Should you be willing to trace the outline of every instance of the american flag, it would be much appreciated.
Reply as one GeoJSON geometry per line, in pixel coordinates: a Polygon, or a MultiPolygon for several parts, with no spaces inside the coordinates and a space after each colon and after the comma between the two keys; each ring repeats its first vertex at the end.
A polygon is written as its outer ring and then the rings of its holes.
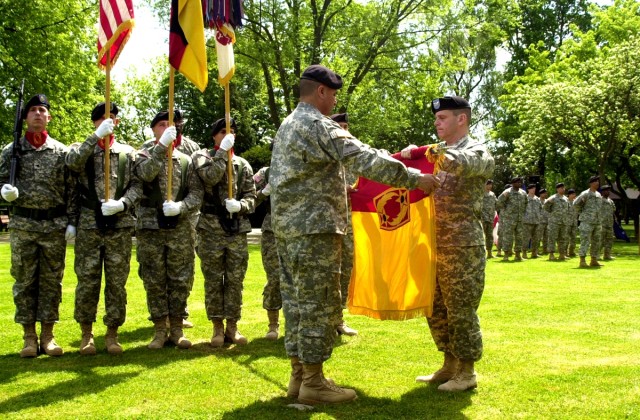
{"type": "Polygon", "coordinates": [[[100,0],[100,15],[98,25],[98,67],[105,68],[107,64],[107,52],[109,51],[111,66],[115,63],[122,49],[130,36],[134,23],[134,19],[133,0],[100,0]]]}

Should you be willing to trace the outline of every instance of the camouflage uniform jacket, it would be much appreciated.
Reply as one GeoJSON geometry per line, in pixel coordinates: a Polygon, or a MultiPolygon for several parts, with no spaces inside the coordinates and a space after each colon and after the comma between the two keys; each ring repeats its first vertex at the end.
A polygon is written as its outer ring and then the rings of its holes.
{"type": "Polygon", "coordinates": [[[564,195],[554,194],[545,201],[543,208],[548,214],[548,223],[558,224],[565,225],[567,220],[570,204],[568,198],[564,195]]]}
{"type": "Polygon", "coordinates": [[[614,223],[614,217],[616,209],[615,204],[610,198],[605,198],[603,195],[602,200],[601,219],[600,219],[602,226],[612,227],[614,223]]]}
{"type": "Polygon", "coordinates": [[[575,199],[573,203],[570,199],[569,202],[569,207],[566,220],[565,225],[570,226],[577,226],[577,213],[576,209],[574,205],[575,201],[575,199]]]}
{"type": "Polygon", "coordinates": [[[542,209],[542,205],[539,198],[536,196],[531,197],[527,195],[527,203],[525,213],[523,217],[523,223],[528,224],[539,224],[541,219],[542,209]]]}
{"type": "Polygon", "coordinates": [[[485,242],[481,220],[482,214],[484,185],[486,181],[493,173],[495,164],[493,158],[489,153],[484,145],[473,140],[469,136],[465,136],[454,145],[448,146],[439,142],[438,147],[445,150],[444,157],[440,171],[437,175],[441,182],[440,188],[436,189],[434,195],[436,214],[436,235],[438,247],[484,246],[485,242]]]}
{"type": "Polygon", "coordinates": [[[261,228],[261,232],[272,232],[271,221],[271,209],[270,200],[269,196],[265,196],[262,191],[266,186],[269,182],[268,173],[269,175],[269,167],[264,167],[254,174],[253,179],[254,180],[257,193],[257,196],[255,204],[256,207],[264,202],[267,207],[266,213],[261,228]]]}
{"type": "MultiPolygon", "coordinates": [[[[216,151],[212,150],[201,149],[192,156],[194,166],[203,184],[205,194],[197,229],[205,229],[214,233],[224,235],[225,233],[214,211],[226,212],[224,201],[228,196],[227,157],[227,152],[221,149],[216,151]],[[219,199],[214,201],[214,193],[219,199]],[[222,207],[217,208],[218,204],[222,207]]],[[[239,233],[246,233],[251,231],[251,226],[248,216],[255,210],[256,191],[253,179],[253,171],[250,165],[245,159],[234,155],[232,159],[233,174],[232,179],[232,189],[233,197],[241,202],[241,209],[238,215],[240,222],[240,228],[239,233]]]]}
{"type": "MultiPolygon", "coordinates": [[[[200,145],[194,141],[184,136],[183,135],[179,146],[174,149],[179,151],[184,154],[190,157],[197,151],[201,149],[200,145]]],[[[151,139],[144,142],[141,149],[151,149],[158,142],[154,139],[151,139]]]]}
{"type": "MultiPolygon", "coordinates": [[[[137,152],[136,162],[134,166],[134,172],[143,184],[143,193],[137,211],[137,218],[136,229],[159,229],[158,220],[158,212],[162,210],[162,205],[166,199],[167,183],[167,147],[158,143],[150,149],[142,149],[137,152]],[[153,200],[153,183],[157,179],[161,197],[156,204],[153,200]]],[[[195,171],[191,158],[177,149],[172,152],[172,199],[177,201],[179,193],[182,189],[182,196],[180,200],[183,204],[183,208],[179,216],[179,223],[184,222],[200,209],[203,199],[204,191],[201,180],[195,171]],[[182,159],[186,159],[188,163],[186,178],[187,185],[182,186],[183,178],[182,159]]]]}
{"type": "MultiPolygon", "coordinates": [[[[545,211],[543,211],[545,210],[541,211],[540,220],[540,224],[545,225],[549,224],[548,223],[549,214],[545,211]]],[[[549,198],[547,198],[545,199],[540,199],[540,201],[543,208],[545,203],[548,199],[549,198]]]]}
{"type": "MultiPolygon", "coordinates": [[[[45,220],[38,220],[13,213],[8,227],[27,231],[48,233],[60,229],[65,229],[67,225],[77,226],[77,196],[75,187],[76,179],[69,172],[65,164],[65,158],[68,151],[68,147],[49,136],[40,148],[36,149],[23,137],[19,140],[18,167],[16,174],[16,186],[19,192],[19,197],[11,203],[12,206],[27,209],[49,210],[61,215],[45,220]]],[[[0,186],[9,182],[9,178],[13,143],[9,143],[2,151],[0,155],[0,186]]],[[[7,202],[0,196],[0,202],[7,202]]]]}
{"type": "Polygon", "coordinates": [[[363,144],[316,108],[308,103],[300,102],[295,109],[283,122],[278,131],[274,144],[270,170],[272,217],[272,226],[276,236],[287,238],[319,233],[329,233],[346,234],[348,225],[345,167],[356,175],[360,175],[385,184],[412,189],[417,187],[419,174],[408,170],[403,164],[380,151],[363,144]]]}
{"type": "MultiPolygon", "coordinates": [[[[78,175],[80,215],[78,227],[84,229],[97,229],[96,218],[94,209],[101,206],[100,202],[93,202],[89,196],[89,180],[91,175],[87,171],[86,165],[89,159],[93,159],[94,175],[94,187],[98,200],[103,200],[105,196],[104,186],[104,150],[96,144],[99,140],[95,133],[89,136],[85,142],[72,144],[66,158],[67,166],[78,175]]],[[[134,175],[133,168],[135,161],[135,152],[133,148],[125,144],[115,142],[110,147],[110,188],[109,195],[110,199],[116,199],[115,194],[119,183],[122,183],[122,198],[125,205],[125,210],[117,213],[117,221],[115,227],[117,229],[135,226],[134,210],[142,194],[142,185],[140,180],[134,175]],[[126,159],[123,180],[119,180],[119,154],[123,152],[126,159]]]]}
{"type": "Polygon", "coordinates": [[[588,189],[580,194],[574,201],[574,206],[578,212],[579,216],[579,221],[581,222],[593,224],[600,223],[600,218],[601,208],[603,203],[601,195],[598,191],[592,191],[588,189]]]}
{"type": "Polygon", "coordinates": [[[496,207],[500,215],[500,219],[501,223],[515,223],[522,222],[527,206],[527,195],[522,189],[514,189],[513,187],[507,189],[499,195],[496,207]]]}
{"type": "Polygon", "coordinates": [[[493,222],[495,215],[496,208],[497,198],[493,192],[494,191],[485,191],[484,194],[482,204],[482,222],[493,222]]]}

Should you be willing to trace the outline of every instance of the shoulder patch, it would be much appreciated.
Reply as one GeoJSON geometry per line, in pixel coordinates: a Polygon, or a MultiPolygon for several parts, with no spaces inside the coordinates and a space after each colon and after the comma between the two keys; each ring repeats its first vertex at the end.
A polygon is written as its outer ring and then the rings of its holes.
{"type": "Polygon", "coordinates": [[[360,150],[359,142],[354,142],[348,139],[344,141],[343,146],[343,156],[349,156],[360,152],[361,148],[360,150]]]}

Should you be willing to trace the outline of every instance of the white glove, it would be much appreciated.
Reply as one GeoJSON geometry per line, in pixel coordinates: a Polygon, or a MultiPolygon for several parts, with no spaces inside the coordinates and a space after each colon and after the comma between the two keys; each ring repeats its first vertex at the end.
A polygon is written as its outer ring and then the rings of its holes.
{"type": "Polygon", "coordinates": [[[103,121],[97,129],[96,128],[95,135],[99,138],[103,138],[107,136],[112,134],[114,130],[114,124],[113,119],[109,118],[103,121]]]}
{"type": "Polygon", "coordinates": [[[164,215],[168,217],[175,216],[179,215],[182,211],[183,203],[182,201],[178,202],[170,201],[165,201],[163,204],[163,211],[164,215]]]}
{"type": "Polygon", "coordinates": [[[233,134],[227,134],[222,140],[220,145],[220,149],[227,151],[233,148],[235,140],[235,135],[233,134]]]}
{"type": "Polygon", "coordinates": [[[265,196],[269,196],[271,192],[271,190],[270,183],[266,183],[268,184],[262,189],[262,194],[265,196]]]}
{"type": "Polygon", "coordinates": [[[167,127],[161,136],[159,140],[159,141],[163,146],[167,147],[176,139],[177,135],[176,129],[175,126],[169,126],[171,127],[167,127]]]}
{"type": "Polygon", "coordinates": [[[232,214],[235,213],[239,212],[241,209],[241,202],[235,199],[225,199],[225,205],[228,212],[232,214]]]}
{"type": "Polygon", "coordinates": [[[115,214],[124,210],[124,204],[122,200],[116,200],[110,199],[106,202],[103,202],[101,208],[102,214],[105,216],[110,216],[115,214]]]}
{"type": "Polygon", "coordinates": [[[9,184],[5,184],[2,186],[1,193],[2,197],[7,201],[11,202],[15,200],[19,197],[19,192],[18,188],[9,184]]]}
{"type": "Polygon", "coordinates": [[[75,238],[76,236],[76,228],[72,225],[68,225],[66,229],[65,236],[65,240],[68,241],[75,238]]]}
{"type": "Polygon", "coordinates": [[[417,147],[418,146],[412,144],[402,149],[401,153],[401,157],[405,159],[407,159],[411,158],[411,151],[417,147]]]}

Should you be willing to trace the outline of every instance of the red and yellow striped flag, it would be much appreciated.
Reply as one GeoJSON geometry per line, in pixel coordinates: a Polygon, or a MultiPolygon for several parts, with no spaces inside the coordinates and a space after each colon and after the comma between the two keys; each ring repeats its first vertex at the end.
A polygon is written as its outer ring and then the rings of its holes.
{"type": "Polygon", "coordinates": [[[107,62],[107,50],[109,52],[111,66],[115,63],[122,49],[130,37],[131,31],[134,25],[134,12],[132,0],[100,0],[100,7],[98,31],[98,67],[105,69],[107,62]]]}
{"type": "MultiPolygon", "coordinates": [[[[419,190],[409,191],[405,189],[391,187],[360,177],[356,187],[358,191],[351,195],[353,232],[354,238],[354,263],[349,292],[348,305],[350,313],[362,315],[381,320],[402,320],[431,315],[435,283],[436,244],[435,239],[435,209],[433,199],[419,190]]],[[[398,153],[392,156],[409,166],[420,169],[424,173],[433,173],[435,165],[427,160],[426,156],[413,160],[403,160],[398,153]]]]}
{"type": "Polygon", "coordinates": [[[169,49],[169,63],[189,80],[203,93],[208,83],[207,58],[205,44],[204,23],[201,0],[171,0],[171,7],[169,49]]]}

